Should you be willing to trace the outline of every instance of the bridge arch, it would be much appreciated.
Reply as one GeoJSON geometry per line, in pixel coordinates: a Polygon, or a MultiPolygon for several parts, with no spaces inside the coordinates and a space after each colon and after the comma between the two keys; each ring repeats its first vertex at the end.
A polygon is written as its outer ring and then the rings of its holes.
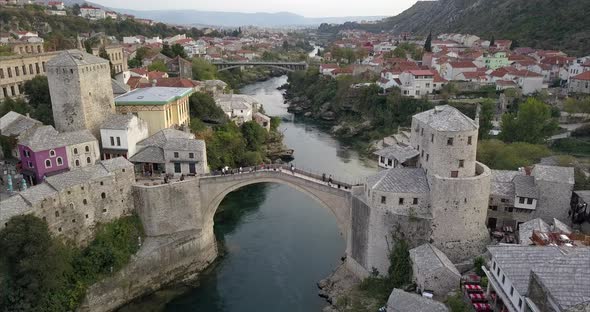
{"type": "Polygon", "coordinates": [[[287,67],[288,66],[274,65],[265,65],[267,64],[261,65],[254,65],[244,64],[242,65],[234,65],[226,67],[221,67],[217,70],[219,71],[223,71],[232,69],[237,68],[239,68],[243,66],[262,66],[284,70],[289,72],[293,72],[295,70],[287,67]]]}

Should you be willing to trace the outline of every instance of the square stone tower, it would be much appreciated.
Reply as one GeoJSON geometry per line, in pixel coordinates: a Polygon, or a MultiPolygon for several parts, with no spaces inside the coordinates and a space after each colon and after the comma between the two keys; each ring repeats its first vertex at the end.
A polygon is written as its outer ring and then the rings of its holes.
{"type": "Polygon", "coordinates": [[[47,74],[56,129],[62,132],[88,129],[95,137],[99,137],[99,127],[108,116],[115,113],[115,108],[110,73],[109,61],[93,55],[77,50],[66,50],[47,62],[47,74]]]}

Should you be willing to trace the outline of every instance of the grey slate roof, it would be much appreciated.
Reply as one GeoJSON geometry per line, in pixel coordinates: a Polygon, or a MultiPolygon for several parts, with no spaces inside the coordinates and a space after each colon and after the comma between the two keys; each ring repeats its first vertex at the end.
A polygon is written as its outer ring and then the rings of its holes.
{"type": "Polygon", "coordinates": [[[128,159],[133,163],[165,163],[164,152],[162,149],[156,146],[148,146],[136,153],[128,159]]]}
{"type": "Polygon", "coordinates": [[[84,130],[60,133],[51,126],[40,126],[31,131],[19,141],[19,144],[26,146],[35,152],[73,145],[96,141],[96,138],[91,134],[89,130],[84,130]]]}
{"type": "Polygon", "coordinates": [[[442,303],[421,296],[416,294],[406,292],[402,290],[398,289],[393,289],[392,293],[391,293],[387,302],[387,311],[390,312],[449,312],[448,308],[442,303]]]}
{"type": "Polygon", "coordinates": [[[447,131],[451,132],[456,131],[466,131],[477,130],[479,126],[477,125],[475,121],[471,119],[452,106],[446,105],[437,106],[433,109],[414,115],[414,118],[422,122],[439,131],[447,131]]]}
{"type": "Polygon", "coordinates": [[[168,128],[160,130],[151,136],[137,143],[137,145],[144,146],[154,146],[163,147],[168,140],[173,139],[194,139],[194,135],[190,133],[168,128]]]}
{"type": "Polygon", "coordinates": [[[64,132],[59,134],[60,140],[62,140],[65,146],[66,145],[72,145],[79,144],[96,141],[96,139],[89,130],[85,129],[83,130],[68,132],[64,132]]]}
{"type": "Polygon", "coordinates": [[[17,194],[13,196],[0,202],[0,220],[7,221],[14,216],[25,214],[31,211],[33,209],[20,194],[17,194]]]}
{"type": "Polygon", "coordinates": [[[574,168],[572,167],[549,166],[545,165],[535,165],[533,169],[532,174],[535,178],[537,180],[552,182],[554,182],[574,184],[574,168]]]}
{"type": "Polygon", "coordinates": [[[234,109],[251,109],[253,105],[258,102],[250,96],[241,94],[220,94],[215,99],[216,104],[221,107],[224,112],[230,112],[234,109]]]}
{"type": "Polygon", "coordinates": [[[0,118],[0,135],[7,136],[15,136],[17,137],[29,130],[35,127],[41,126],[43,124],[41,122],[29,117],[20,114],[13,111],[11,111],[6,114],[0,118]]]}
{"type": "Polygon", "coordinates": [[[392,169],[384,170],[372,176],[367,178],[367,186],[372,189],[385,192],[398,193],[428,193],[430,189],[425,172],[422,168],[396,168],[392,169]]]}
{"type": "Polygon", "coordinates": [[[395,144],[396,145],[389,146],[375,152],[375,155],[384,157],[390,159],[395,159],[402,163],[409,159],[419,156],[419,151],[418,151],[412,147],[407,145],[395,144]]]}
{"type": "MultiPolygon", "coordinates": [[[[444,253],[431,244],[424,244],[420,246],[415,248],[414,248],[409,251],[411,259],[414,264],[422,274],[427,273],[435,273],[441,269],[447,270],[455,274],[460,279],[460,274],[457,269],[444,253]]],[[[414,272],[415,275],[419,272],[414,272]]]]}
{"type": "Polygon", "coordinates": [[[130,91],[130,87],[126,84],[124,84],[115,79],[111,79],[111,83],[113,90],[113,94],[116,95],[121,95],[126,93],[130,91]]]}
{"type": "Polygon", "coordinates": [[[123,157],[115,157],[117,158],[112,158],[108,160],[104,160],[99,163],[109,172],[112,172],[123,169],[133,168],[133,164],[123,157]]]}
{"type": "Polygon", "coordinates": [[[522,175],[516,175],[513,181],[515,190],[515,196],[538,199],[538,193],[537,189],[535,185],[535,177],[522,175]]]}
{"type": "Polygon", "coordinates": [[[59,54],[55,57],[51,59],[47,62],[47,66],[51,67],[74,66],[81,66],[101,64],[107,64],[110,62],[107,60],[79,50],[66,50],[59,54]]]}
{"type": "Polygon", "coordinates": [[[56,175],[48,177],[44,181],[57,190],[61,191],[74,186],[88,183],[92,180],[105,177],[112,175],[112,173],[107,170],[100,164],[95,164],[95,165],[86,167],[56,175]]]}
{"type": "Polygon", "coordinates": [[[522,174],[518,171],[498,170],[491,170],[491,184],[490,193],[493,195],[511,198],[515,197],[515,189],[513,181],[514,177],[522,174]]]}
{"type": "Polygon", "coordinates": [[[549,225],[540,218],[535,219],[531,220],[521,224],[519,227],[519,244],[524,245],[530,245],[533,243],[530,238],[531,238],[534,230],[545,232],[551,231],[549,225]]]}
{"type": "Polygon", "coordinates": [[[564,255],[560,248],[556,246],[533,246],[511,245],[509,246],[488,246],[488,249],[506,276],[513,284],[519,294],[528,294],[528,290],[530,273],[532,268],[539,266],[564,255]]]}
{"type": "Polygon", "coordinates": [[[576,190],[578,191],[573,191],[586,203],[590,203],[590,190],[576,190]]]}
{"type": "Polygon", "coordinates": [[[102,129],[121,130],[127,130],[128,127],[132,119],[137,118],[137,117],[132,114],[112,114],[108,116],[108,117],[102,124],[100,128],[102,129]]]}
{"type": "Polygon", "coordinates": [[[535,276],[547,290],[550,295],[559,306],[564,310],[582,303],[587,303],[590,307],[590,247],[578,247],[570,250],[567,255],[555,259],[543,265],[533,268],[533,272],[535,276]]]}
{"type": "Polygon", "coordinates": [[[41,201],[46,198],[57,195],[57,191],[52,187],[46,183],[41,183],[31,187],[24,191],[19,193],[28,203],[33,204],[41,201]]]}

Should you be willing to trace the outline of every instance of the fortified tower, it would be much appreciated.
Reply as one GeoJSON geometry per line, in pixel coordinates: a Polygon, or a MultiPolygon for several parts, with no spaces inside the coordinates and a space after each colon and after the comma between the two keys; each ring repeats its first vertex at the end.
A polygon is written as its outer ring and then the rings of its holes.
{"type": "Polygon", "coordinates": [[[55,124],[57,131],[72,131],[86,129],[90,130],[95,137],[99,138],[99,127],[108,116],[115,113],[115,109],[111,82],[109,61],[78,50],[68,50],[61,53],[47,63],[47,72],[55,124]]]}
{"type": "Polygon", "coordinates": [[[488,233],[485,225],[490,189],[490,170],[484,165],[476,161],[477,142],[479,124],[451,106],[445,105],[413,116],[411,142],[412,146],[419,151],[418,166],[424,169],[430,185],[430,202],[432,214],[432,232],[431,239],[434,245],[446,253],[448,257],[454,261],[465,259],[476,255],[483,250],[488,242],[488,233]]]}

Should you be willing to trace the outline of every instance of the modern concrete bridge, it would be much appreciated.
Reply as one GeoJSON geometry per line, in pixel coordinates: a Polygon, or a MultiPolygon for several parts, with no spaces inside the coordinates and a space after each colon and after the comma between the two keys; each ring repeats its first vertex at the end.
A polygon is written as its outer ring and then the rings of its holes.
{"type": "Polygon", "coordinates": [[[216,61],[211,63],[216,66],[219,71],[227,70],[244,66],[263,66],[281,69],[288,71],[305,70],[307,69],[308,65],[306,62],[289,62],[267,61],[238,61],[234,62],[230,61],[216,61]]]}

